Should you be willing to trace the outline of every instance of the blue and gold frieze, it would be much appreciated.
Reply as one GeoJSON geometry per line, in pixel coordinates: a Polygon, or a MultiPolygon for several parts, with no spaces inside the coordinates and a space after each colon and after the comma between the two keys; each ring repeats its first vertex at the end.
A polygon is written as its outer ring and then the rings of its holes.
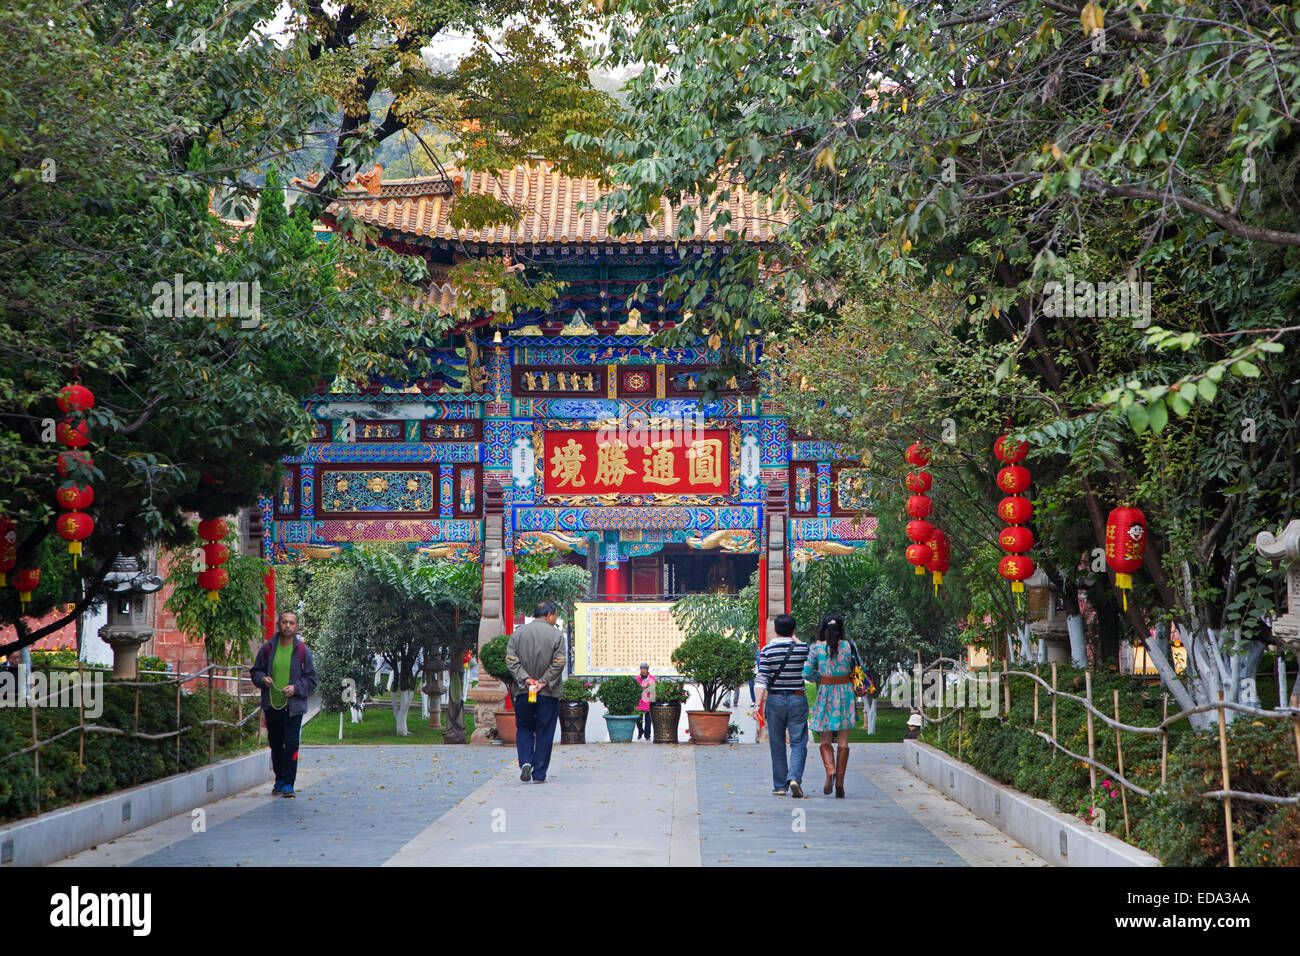
{"type": "Polygon", "coordinates": [[[784,419],[764,418],[759,424],[759,434],[762,457],[761,464],[765,466],[787,465],[791,459],[787,425],[784,419]]]}
{"type": "Polygon", "coordinates": [[[553,531],[578,532],[628,529],[713,531],[724,529],[759,529],[760,509],[756,507],[733,507],[727,508],[642,506],[638,507],[537,507],[516,509],[514,523],[517,532],[534,531],[553,531]]]}
{"type": "Polygon", "coordinates": [[[285,463],[372,464],[392,464],[473,463],[479,461],[482,446],[477,443],[404,443],[324,443],[309,446],[302,455],[285,457],[285,463]]]}
{"type": "Polygon", "coordinates": [[[664,364],[677,365],[720,365],[726,357],[733,357],[752,365],[758,361],[759,348],[756,342],[737,348],[718,349],[694,347],[684,348],[651,348],[641,344],[644,338],[628,336],[585,337],[579,345],[569,338],[529,339],[525,345],[521,340],[511,340],[515,363],[523,365],[588,365],[599,364],[644,365],[664,364]]]}
{"type": "Polygon", "coordinates": [[[819,516],[829,516],[831,508],[831,464],[822,462],[817,465],[817,510],[819,516]]]}
{"type": "Polygon", "coordinates": [[[856,457],[851,446],[843,442],[812,440],[795,440],[790,443],[791,449],[791,460],[823,461],[828,462],[856,457]]]}
{"type": "Polygon", "coordinates": [[[312,518],[315,514],[315,468],[311,465],[302,465],[299,474],[299,518],[312,518]]]}
{"type": "Polygon", "coordinates": [[[435,485],[435,475],[428,470],[387,470],[381,471],[332,469],[320,475],[320,516],[357,514],[370,512],[426,514],[436,512],[439,493],[435,485]]]}
{"type": "Polygon", "coordinates": [[[462,420],[482,417],[482,404],[492,396],[447,395],[432,399],[420,395],[404,394],[389,396],[331,394],[327,397],[310,400],[306,403],[307,412],[315,419],[457,419],[462,420]]]}
{"type": "Polygon", "coordinates": [[[823,541],[864,542],[875,540],[878,519],[874,517],[860,518],[790,518],[788,524],[789,537],[792,542],[818,542],[823,541]]]}
{"type": "Polygon", "coordinates": [[[454,486],[452,465],[440,465],[439,474],[439,515],[445,519],[451,516],[454,502],[454,486]]]}

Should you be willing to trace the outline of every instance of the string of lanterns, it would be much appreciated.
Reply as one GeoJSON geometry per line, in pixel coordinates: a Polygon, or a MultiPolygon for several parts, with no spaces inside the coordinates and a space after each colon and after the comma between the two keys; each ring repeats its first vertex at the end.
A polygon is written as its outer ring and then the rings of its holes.
{"type": "Polygon", "coordinates": [[[933,503],[927,494],[932,485],[932,475],[924,469],[929,461],[930,450],[917,442],[906,448],[905,460],[917,469],[906,477],[905,486],[911,493],[906,502],[905,509],[910,519],[905,526],[906,537],[913,543],[906,548],[905,555],[907,561],[914,566],[916,575],[923,575],[934,554],[929,543],[936,528],[926,519],[933,512],[933,503]]]}
{"type": "Polygon", "coordinates": [[[226,522],[220,518],[199,521],[197,535],[207,543],[202,547],[204,570],[200,571],[197,579],[200,587],[206,590],[209,601],[214,602],[219,601],[219,593],[229,583],[229,572],[221,566],[229,557],[230,551],[222,542],[228,532],[226,522]]]}
{"type": "MultiPolygon", "coordinates": [[[[74,569],[82,550],[81,542],[94,532],[94,520],[84,511],[94,500],[93,488],[89,484],[80,486],[70,478],[56,489],[56,502],[66,511],[56,520],[56,533],[68,543],[68,551],[73,557],[74,569]]],[[[92,392],[83,385],[74,382],[60,390],[56,400],[59,410],[65,414],[82,415],[94,406],[95,398],[92,392]]],[[[84,419],[74,424],[73,419],[69,418],[59,423],[55,434],[62,445],[74,452],[90,444],[87,427],[84,419]]],[[[61,476],[68,477],[68,459],[61,452],[56,465],[61,476]]],[[[76,459],[89,464],[89,455],[76,459]]]]}
{"type": "Polygon", "coordinates": [[[1020,596],[1024,591],[1024,581],[1034,573],[1036,563],[1026,554],[1034,546],[1034,535],[1024,524],[1033,514],[1032,504],[1022,494],[1031,484],[1030,471],[1019,463],[1027,457],[1028,447],[1026,442],[1014,443],[1005,433],[996,440],[993,446],[994,456],[1005,465],[997,474],[997,485],[1007,496],[998,505],[998,516],[1010,525],[1002,531],[998,540],[1000,547],[1008,553],[999,564],[999,574],[1011,583],[1011,589],[1015,596],[1017,607],[1020,607],[1020,596]]]}

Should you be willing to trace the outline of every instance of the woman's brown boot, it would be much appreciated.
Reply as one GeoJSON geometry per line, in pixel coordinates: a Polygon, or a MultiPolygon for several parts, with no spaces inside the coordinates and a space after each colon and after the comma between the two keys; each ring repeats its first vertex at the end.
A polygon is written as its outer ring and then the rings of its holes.
{"type": "Polygon", "coordinates": [[[820,746],[820,752],[826,773],[826,779],[823,791],[824,795],[829,795],[832,791],[833,782],[835,771],[835,767],[834,744],[828,743],[822,743],[820,746]]]}
{"type": "Polygon", "coordinates": [[[846,743],[840,745],[836,756],[835,771],[835,796],[838,798],[844,798],[845,794],[844,789],[844,783],[849,753],[849,745],[846,743]]]}

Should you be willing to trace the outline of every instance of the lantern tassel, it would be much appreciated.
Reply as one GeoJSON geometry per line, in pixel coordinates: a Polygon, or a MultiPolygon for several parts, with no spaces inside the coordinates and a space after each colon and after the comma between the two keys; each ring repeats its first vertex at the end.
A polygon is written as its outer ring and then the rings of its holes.
{"type": "Polygon", "coordinates": [[[219,591],[211,590],[207,592],[208,600],[212,603],[216,603],[219,599],[219,591]]]}
{"type": "Polygon", "coordinates": [[[914,575],[924,575],[925,570],[921,565],[916,565],[914,571],[914,575]]]}

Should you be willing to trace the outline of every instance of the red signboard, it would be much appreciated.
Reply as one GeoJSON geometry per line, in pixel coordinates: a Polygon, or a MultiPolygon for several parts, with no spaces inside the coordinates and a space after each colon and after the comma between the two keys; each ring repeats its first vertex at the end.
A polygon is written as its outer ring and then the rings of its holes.
{"type": "Polygon", "coordinates": [[[544,492],[549,495],[660,494],[724,495],[729,493],[730,475],[730,433],[725,430],[701,430],[685,435],[666,432],[661,436],[651,434],[649,443],[638,442],[635,432],[629,437],[609,436],[597,431],[547,431],[544,441],[544,492]]]}

